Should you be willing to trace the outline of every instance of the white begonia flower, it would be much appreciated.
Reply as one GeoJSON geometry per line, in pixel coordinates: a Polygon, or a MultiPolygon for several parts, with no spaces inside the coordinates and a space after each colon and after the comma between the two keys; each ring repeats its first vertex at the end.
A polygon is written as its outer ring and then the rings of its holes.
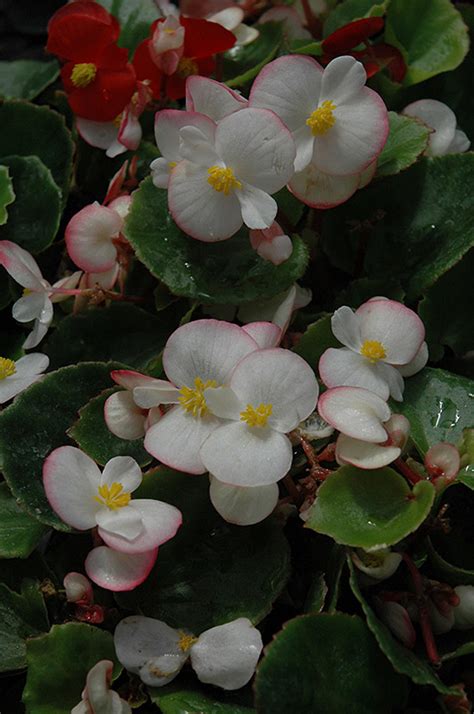
{"type": "Polygon", "coordinates": [[[212,79],[195,75],[187,78],[186,83],[186,111],[203,114],[215,122],[219,121],[225,117],[248,106],[248,100],[236,91],[228,87],[224,84],[212,79]]]}
{"type": "Polygon", "coordinates": [[[454,112],[445,104],[437,100],[427,99],[423,99],[414,102],[408,105],[403,109],[402,114],[419,119],[433,130],[429,138],[428,146],[425,152],[427,156],[440,156],[452,153],[461,153],[467,151],[470,147],[471,142],[463,131],[457,129],[457,121],[454,112]]]}
{"type": "Polygon", "coordinates": [[[102,588],[115,592],[122,592],[132,590],[144,582],[150,573],[156,561],[158,553],[158,548],[138,553],[124,553],[107,546],[99,546],[92,549],[86,558],[84,566],[88,577],[96,584],[102,588]]]}
{"type": "Polygon", "coordinates": [[[403,398],[404,381],[397,367],[410,364],[421,348],[425,334],[425,327],[417,314],[397,301],[385,299],[372,299],[360,306],[355,313],[347,306],[338,308],[331,319],[332,330],[335,336],[345,347],[327,349],[320,358],[319,369],[321,378],[327,387],[352,386],[366,388],[386,400],[390,396],[399,401],[403,398]]]}
{"type": "Polygon", "coordinates": [[[389,129],[387,109],[379,95],[365,86],[366,73],[362,64],[350,56],[339,57],[333,60],[323,69],[320,64],[308,56],[286,55],[267,64],[257,77],[250,92],[249,106],[271,109],[278,115],[292,133],[297,147],[295,171],[300,172],[312,163],[317,170],[330,175],[345,176],[360,173],[375,160],[385,144],[389,129]]]}
{"type": "Polygon", "coordinates": [[[275,265],[279,265],[284,262],[291,256],[293,249],[293,245],[289,236],[285,234],[280,225],[275,220],[272,225],[267,229],[250,231],[250,241],[252,246],[262,258],[271,262],[275,265]]]}
{"type": "Polygon", "coordinates": [[[87,604],[88,605],[93,602],[93,592],[91,584],[87,577],[78,572],[68,572],[64,578],[63,585],[65,589],[67,601],[73,603],[87,604]]]}
{"type": "Polygon", "coordinates": [[[115,648],[118,659],[127,670],[138,675],[144,683],[150,686],[162,686],[170,682],[178,675],[186,661],[190,656],[192,666],[200,680],[228,690],[238,689],[246,684],[251,678],[255,670],[263,645],[260,633],[247,618],[239,618],[231,622],[209,629],[197,637],[185,630],[178,630],[170,627],[162,621],[140,616],[132,616],[124,619],[117,625],[114,635],[115,648]]]}
{"type": "Polygon", "coordinates": [[[351,553],[351,558],[355,566],[364,574],[377,581],[381,581],[389,578],[395,573],[402,560],[401,554],[390,550],[389,548],[383,548],[369,552],[362,549],[353,550],[351,553]]]}
{"type": "Polygon", "coordinates": [[[203,443],[222,422],[215,414],[207,398],[213,390],[229,383],[233,370],[243,357],[260,348],[259,344],[243,329],[236,325],[211,319],[194,321],[177,329],[168,340],[163,353],[163,368],[170,382],[169,387],[175,390],[166,403],[176,404],[162,418],[147,431],[144,444],[147,451],[158,460],[175,469],[194,474],[204,473],[207,469],[203,463],[200,453],[203,443]]]}
{"type": "Polygon", "coordinates": [[[384,428],[387,433],[387,444],[376,444],[353,438],[342,433],[338,436],[335,453],[336,461],[341,465],[347,464],[368,470],[381,468],[391,463],[399,457],[407,441],[410,428],[409,420],[401,414],[393,414],[384,424],[384,428]]]}
{"type": "Polygon", "coordinates": [[[279,489],[277,483],[253,487],[233,486],[222,482],[210,475],[210,499],[217,512],[229,523],[242,526],[252,525],[262,521],[270,515],[276,507],[279,496],[279,489]]]}
{"type": "Polygon", "coordinates": [[[454,628],[460,630],[468,630],[474,628],[474,586],[470,585],[461,585],[454,588],[454,590],[460,601],[458,605],[453,608],[454,618],[454,628]]]}
{"type": "MultiPolygon", "coordinates": [[[[183,126],[179,132],[180,139],[179,152],[183,159],[171,171],[168,189],[168,200],[170,212],[178,226],[189,235],[205,242],[213,242],[227,239],[236,233],[243,224],[252,229],[264,229],[271,226],[277,214],[277,204],[271,195],[282,189],[292,176],[295,148],[290,132],[275,114],[265,109],[246,108],[221,120],[217,125],[213,122],[203,131],[202,118],[195,125],[183,126]]],[[[162,129],[161,142],[167,141],[162,129]]]]}
{"type": "Polygon", "coordinates": [[[4,357],[0,357],[0,405],[5,403],[22,392],[35,382],[39,380],[49,364],[49,359],[46,355],[39,353],[32,353],[22,357],[17,361],[4,357]]]}
{"type": "Polygon", "coordinates": [[[242,8],[236,7],[228,7],[207,17],[207,20],[218,24],[233,33],[236,38],[236,43],[232,49],[245,46],[256,40],[260,33],[255,27],[243,23],[245,13],[242,8]]]}
{"type": "Polygon", "coordinates": [[[126,701],[121,699],[118,693],[110,689],[113,669],[113,662],[108,660],[101,660],[91,668],[87,676],[85,689],[82,693],[82,701],[71,710],[71,714],[91,714],[92,711],[96,714],[132,714],[132,710],[126,701]]]}
{"type": "Polygon", "coordinates": [[[183,55],[184,49],[185,27],[181,25],[179,18],[174,13],[166,14],[164,22],[157,22],[149,46],[150,55],[155,65],[166,75],[172,75],[177,71],[180,59],[183,55]]]}
{"type": "Polygon", "coordinates": [[[79,449],[70,446],[56,448],[45,460],[43,468],[43,481],[46,495],[53,509],[65,523],[79,530],[87,530],[97,526],[99,535],[108,546],[121,553],[134,554],[152,550],[173,537],[182,523],[181,512],[173,506],[153,499],[131,499],[131,494],[142,482],[142,473],[136,461],[130,457],[114,457],[106,464],[102,474],[92,459],[79,449]]]}
{"type": "Polygon", "coordinates": [[[315,409],[318,393],[318,385],[313,371],[301,357],[287,350],[277,348],[255,351],[240,361],[233,372],[228,387],[205,391],[205,398],[214,413],[227,422],[215,430],[204,443],[201,452],[202,463],[213,476],[224,483],[235,486],[263,486],[276,483],[289,471],[292,461],[292,445],[286,434],[292,430],[315,409]]]}
{"type": "Polygon", "coordinates": [[[168,403],[169,398],[174,399],[176,391],[169,382],[151,377],[132,370],[113,370],[111,374],[112,379],[127,391],[114,392],[104,403],[104,418],[108,428],[114,435],[122,439],[131,440],[143,437],[147,429],[159,420],[162,416],[161,403],[168,403]]]}
{"type": "Polygon", "coordinates": [[[312,295],[311,290],[305,289],[295,284],[286,291],[268,299],[242,304],[239,308],[237,315],[238,319],[244,323],[249,323],[257,321],[268,321],[273,323],[280,327],[283,336],[287,329],[293,314],[296,310],[306,306],[311,300],[312,295]]]}
{"type": "Polygon", "coordinates": [[[27,350],[37,346],[46,334],[52,321],[54,312],[53,303],[67,299],[69,295],[60,293],[59,289],[69,290],[75,288],[80,279],[82,273],[79,271],[58,281],[51,286],[49,282],[44,279],[36,262],[31,254],[16,244],[10,241],[0,241],[0,263],[14,280],[24,288],[23,296],[14,303],[12,310],[13,318],[22,324],[34,321],[33,329],[22,346],[27,350]]]}
{"type": "Polygon", "coordinates": [[[424,462],[427,471],[433,480],[442,479],[443,485],[447,484],[455,480],[461,465],[461,460],[459,450],[453,445],[447,442],[439,442],[430,447],[425,455],[424,462]]]}

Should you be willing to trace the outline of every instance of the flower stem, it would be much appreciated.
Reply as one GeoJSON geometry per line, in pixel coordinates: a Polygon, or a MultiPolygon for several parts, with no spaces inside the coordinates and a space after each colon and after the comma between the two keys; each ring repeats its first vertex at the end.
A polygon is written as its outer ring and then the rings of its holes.
{"type": "Polygon", "coordinates": [[[394,462],[394,464],[398,469],[409,481],[413,485],[424,479],[419,474],[414,471],[399,457],[394,462]]]}
{"type": "Polygon", "coordinates": [[[427,601],[423,585],[423,580],[420,572],[410,556],[404,552],[403,557],[411,576],[415,590],[419,615],[420,624],[427,654],[431,663],[437,665],[440,663],[440,659],[434,638],[427,606],[427,601]]]}

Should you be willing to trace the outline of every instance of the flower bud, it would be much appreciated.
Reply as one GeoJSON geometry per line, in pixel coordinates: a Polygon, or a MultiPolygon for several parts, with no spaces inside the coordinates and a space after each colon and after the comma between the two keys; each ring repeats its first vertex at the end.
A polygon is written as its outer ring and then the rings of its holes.
{"type": "Polygon", "coordinates": [[[459,598],[459,605],[453,609],[455,625],[454,626],[455,629],[464,630],[471,629],[474,625],[474,586],[468,585],[460,585],[455,588],[455,591],[459,598]]]}
{"type": "Polygon", "coordinates": [[[93,601],[93,593],[92,586],[88,578],[81,574],[76,572],[70,572],[65,577],[63,583],[66,593],[67,602],[76,603],[83,605],[90,605],[93,601]]]}

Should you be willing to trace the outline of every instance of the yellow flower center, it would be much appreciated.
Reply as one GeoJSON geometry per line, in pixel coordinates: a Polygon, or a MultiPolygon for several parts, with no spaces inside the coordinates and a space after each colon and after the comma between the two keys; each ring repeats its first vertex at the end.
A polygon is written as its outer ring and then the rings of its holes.
{"type": "Polygon", "coordinates": [[[116,510],[125,506],[127,506],[131,499],[131,494],[127,492],[123,492],[123,485],[114,481],[110,487],[107,485],[100,486],[98,489],[99,496],[94,497],[96,501],[112,510],[116,510]]]}
{"type": "Polygon", "coordinates": [[[204,382],[199,378],[194,379],[194,388],[190,388],[185,386],[180,389],[180,393],[179,402],[185,411],[192,414],[193,417],[201,417],[207,414],[209,410],[206,403],[204,395],[204,391],[209,388],[215,388],[218,386],[216,380],[208,380],[204,382]]]}
{"type": "Polygon", "coordinates": [[[384,347],[382,343],[376,340],[365,340],[360,350],[360,354],[367,358],[370,362],[375,363],[381,359],[384,359],[386,356],[386,352],[384,347]]]}
{"type": "Polygon", "coordinates": [[[252,427],[262,427],[266,425],[269,417],[271,416],[273,409],[271,404],[265,404],[261,403],[256,409],[250,404],[248,404],[245,410],[240,413],[240,420],[245,422],[252,427]]]}
{"type": "Polygon", "coordinates": [[[27,296],[33,293],[33,291],[32,290],[28,288],[24,288],[23,291],[23,296],[27,296]]]}
{"type": "Polygon", "coordinates": [[[333,113],[337,106],[330,100],[325,100],[322,105],[315,110],[306,121],[306,125],[310,127],[313,135],[315,136],[324,135],[335,123],[336,119],[333,113]]]}
{"type": "Polygon", "coordinates": [[[198,65],[195,61],[190,58],[182,57],[179,62],[176,72],[183,79],[189,76],[199,74],[199,69],[198,65]]]}
{"type": "Polygon", "coordinates": [[[171,170],[176,167],[177,163],[178,162],[172,161],[170,162],[168,162],[168,166],[170,170],[171,170]]]}
{"type": "Polygon", "coordinates": [[[179,648],[185,653],[189,651],[189,650],[195,642],[199,639],[193,635],[186,633],[182,631],[179,631],[180,637],[178,644],[179,648]]]}
{"type": "Polygon", "coordinates": [[[227,197],[233,190],[242,188],[241,182],[237,180],[232,169],[230,168],[225,168],[215,165],[208,169],[209,178],[208,179],[208,183],[218,192],[223,192],[227,197]]]}
{"type": "Polygon", "coordinates": [[[14,361],[8,358],[0,357],[0,381],[15,374],[16,372],[16,366],[14,361]]]}
{"type": "Polygon", "coordinates": [[[80,88],[86,87],[95,80],[97,69],[96,64],[91,63],[78,63],[73,68],[71,75],[71,81],[74,86],[80,88]]]}
{"type": "Polygon", "coordinates": [[[121,113],[115,117],[112,122],[115,127],[119,129],[121,124],[122,120],[123,113],[121,113]]]}

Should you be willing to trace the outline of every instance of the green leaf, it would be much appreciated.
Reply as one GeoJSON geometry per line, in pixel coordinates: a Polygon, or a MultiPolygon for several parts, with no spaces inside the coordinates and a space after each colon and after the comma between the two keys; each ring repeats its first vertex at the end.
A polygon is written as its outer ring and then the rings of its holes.
{"type": "Polygon", "coordinates": [[[385,624],[380,621],[360,590],[355,568],[349,556],[347,560],[350,571],[350,585],[353,593],[359,602],[366,617],[367,625],[375,637],[381,650],[390,661],[396,671],[409,677],[416,685],[432,685],[440,694],[458,694],[458,691],[445,685],[435,673],[430,665],[395,639],[385,624]]]}
{"type": "Polygon", "coordinates": [[[357,19],[368,17],[378,17],[384,15],[391,0],[343,0],[329,15],[324,25],[324,35],[325,37],[341,27],[357,19]]]}
{"type": "Polygon", "coordinates": [[[328,591],[328,587],[323,573],[318,571],[314,576],[307,595],[304,606],[304,613],[319,612],[323,609],[328,591]]]}
{"type": "Polygon", "coordinates": [[[269,612],[273,603],[287,582],[290,566],[288,544],[280,526],[270,518],[255,526],[243,527],[233,526],[223,521],[209,502],[207,477],[196,477],[161,468],[148,476],[136,493],[137,498],[154,498],[175,505],[182,511],[184,525],[173,540],[161,547],[156,567],[144,584],[132,592],[118,596],[119,603],[124,607],[163,620],[173,627],[186,627],[197,634],[204,630],[240,617],[247,617],[256,624],[269,612]]]}
{"type": "Polygon", "coordinates": [[[16,199],[9,209],[8,223],[0,228],[0,239],[14,242],[33,254],[41,252],[52,243],[58,231],[61,215],[61,192],[54,180],[50,171],[37,156],[11,156],[0,159],[1,163],[10,169],[16,199]]]}
{"type": "Polygon", "coordinates": [[[387,13],[385,36],[386,42],[397,47],[404,55],[408,68],[403,84],[407,86],[421,82],[440,73],[455,69],[461,64],[468,51],[469,45],[468,31],[460,14],[449,0],[391,0],[387,13]]]}
{"type": "Polygon", "coordinates": [[[395,544],[417,529],[428,515],[434,500],[435,490],[432,484],[426,481],[421,481],[411,490],[404,478],[390,468],[366,471],[350,466],[343,466],[323,483],[318,492],[318,496],[310,512],[306,525],[316,531],[330,536],[340,543],[356,547],[369,548],[384,547],[395,544]]]}
{"type": "Polygon", "coordinates": [[[283,629],[266,649],[265,656],[258,669],[255,685],[257,708],[261,714],[286,714],[290,712],[336,714],[388,714],[398,707],[403,708],[407,694],[406,680],[395,673],[378,648],[374,638],[365,624],[359,617],[342,614],[312,614],[293,619],[285,625],[283,629]]]}
{"type": "Polygon", "coordinates": [[[474,272],[474,250],[471,249],[453,268],[442,276],[426,293],[418,308],[419,314],[426,327],[426,335],[431,361],[437,361],[443,357],[445,345],[450,347],[457,356],[462,356],[472,348],[472,339],[469,331],[466,327],[471,319],[474,300],[474,283],[472,279],[474,272]]]}
{"type": "Polygon", "coordinates": [[[126,221],[125,232],[138,257],[156,277],[163,281],[174,294],[189,297],[208,303],[236,303],[272,296],[287,289],[305,272],[309,253],[299,237],[293,238],[293,252],[290,258],[278,267],[259,257],[251,247],[247,230],[243,230],[228,240],[216,243],[205,243],[187,236],[178,228],[169,215],[166,191],[158,189],[153,185],[151,178],[147,178],[136,192],[126,221]]]}
{"type": "Polygon", "coordinates": [[[228,51],[224,56],[223,71],[226,84],[231,87],[241,87],[252,81],[263,67],[275,57],[281,43],[283,33],[281,23],[270,22],[258,26],[259,35],[256,40],[245,46],[238,46],[228,51]]]}
{"type": "Polygon", "coordinates": [[[100,4],[108,10],[120,22],[121,30],[118,44],[122,47],[126,47],[132,54],[140,42],[148,37],[150,33],[150,27],[153,22],[161,16],[161,15],[154,0],[98,0],[100,4]]]}
{"type": "Polygon", "coordinates": [[[326,212],[323,218],[323,248],[335,266],[349,273],[355,272],[361,257],[365,255],[364,268],[368,277],[400,282],[405,289],[409,300],[416,298],[453,266],[474,244],[471,200],[464,188],[474,182],[474,154],[463,154],[433,158],[423,158],[406,171],[373,183],[342,206],[326,212]]]}
{"type": "Polygon", "coordinates": [[[42,483],[42,469],[44,460],[52,450],[65,444],[71,443],[66,434],[67,429],[76,421],[79,409],[91,399],[111,384],[110,371],[121,366],[117,364],[86,363],[64,368],[47,375],[39,382],[34,384],[15,399],[14,403],[0,414],[0,452],[4,476],[13,494],[25,510],[41,522],[62,530],[70,530],[54,513],[48,503],[42,483]]]}
{"type": "Polygon", "coordinates": [[[19,669],[26,667],[26,638],[37,635],[49,629],[48,619],[42,596],[36,584],[32,581],[23,581],[21,594],[12,591],[4,584],[0,582],[0,672],[19,669]]]}
{"type": "Polygon", "coordinates": [[[62,116],[45,106],[37,106],[21,101],[6,101],[0,105],[0,124],[2,128],[0,135],[0,157],[16,155],[23,156],[37,156],[50,170],[54,180],[61,190],[63,203],[65,204],[69,189],[72,167],[72,158],[74,145],[69,131],[62,116]]]}
{"type": "Polygon", "coordinates": [[[114,303],[106,308],[93,308],[77,314],[72,314],[63,319],[48,341],[44,351],[50,358],[52,369],[79,362],[116,360],[135,368],[142,368],[162,351],[171,327],[164,319],[151,314],[133,305],[125,303],[114,303]]]}
{"type": "Polygon", "coordinates": [[[26,714],[70,714],[71,709],[81,701],[81,693],[84,688],[88,672],[100,660],[106,659],[115,662],[115,679],[122,669],[116,660],[113,639],[110,633],[83,623],[70,623],[62,625],[54,625],[48,634],[28,640],[27,648],[28,673],[22,700],[26,707],[26,714]]]}
{"type": "Polygon", "coordinates": [[[208,693],[199,690],[197,683],[183,684],[181,676],[177,683],[172,683],[164,688],[147,688],[151,701],[157,705],[163,714],[252,714],[255,710],[240,704],[241,692],[230,692],[214,689],[208,693]]]}
{"type": "Polygon", "coordinates": [[[454,587],[461,584],[470,585],[474,585],[474,570],[468,570],[454,565],[443,558],[436,550],[428,539],[428,553],[431,567],[435,576],[445,582],[450,584],[454,587]]]}
{"type": "Polygon", "coordinates": [[[421,454],[425,454],[429,447],[438,442],[445,441],[456,444],[461,437],[463,429],[474,425],[474,382],[464,377],[439,369],[426,368],[418,374],[405,380],[404,401],[397,404],[397,411],[403,414],[409,419],[411,427],[410,436],[421,454]]]}
{"type": "Polygon", "coordinates": [[[394,112],[389,112],[390,132],[386,143],[377,161],[377,176],[387,176],[397,174],[412,165],[427,148],[431,130],[424,124],[416,119],[398,114],[394,112]]]}
{"type": "Polygon", "coordinates": [[[0,95],[6,99],[11,99],[16,98],[28,100],[34,99],[48,86],[58,78],[60,69],[58,62],[55,60],[45,62],[36,60],[22,59],[24,60],[6,61],[0,61],[0,95]]]}
{"type": "Polygon", "coordinates": [[[0,166],[0,226],[6,224],[8,217],[7,207],[15,200],[15,193],[13,189],[12,182],[9,172],[8,167],[4,166],[0,166]]]}
{"type": "Polygon", "coordinates": [[[129,456],[133,458],[142,466],[149,464],[153,458],[145,450],[143,446],[143,438],[130,441],[119,438],[110,432],[104,420],[104,404],[107,398],[119,389],[112,388],[95,397],[79,411],[79,419],[68,431],[68,435],[77,443],[79,447],[98,463],[103,466],[112,458],[118,456],[129,456]]]}
{"type": "Polygon", "coordinates": [[[442,639],[439,650],[442,662],[450,661],[466,655],[474,654],[474,629],[464,631],[455,631],[453,630],[444,637],[442,639]]]}
{"type": "Polygon", "coordinates": [[[44,526],[30,516],[18,506],[17,502],[10,492],[6,483],[0,483],[0,558],[27,558],[37,545],[46,530],[44,526]]]}
{"type": "Polygon", "coordinates": [[[317,372],[319,360],[325,350],[332,347],[337,348],[342,346],[332,333],[331,322],[331,315],[326,315],[309,325],[306,331],[299,340],[294,348],[295,352],[305,359],[315,372],[317,372]]]}

